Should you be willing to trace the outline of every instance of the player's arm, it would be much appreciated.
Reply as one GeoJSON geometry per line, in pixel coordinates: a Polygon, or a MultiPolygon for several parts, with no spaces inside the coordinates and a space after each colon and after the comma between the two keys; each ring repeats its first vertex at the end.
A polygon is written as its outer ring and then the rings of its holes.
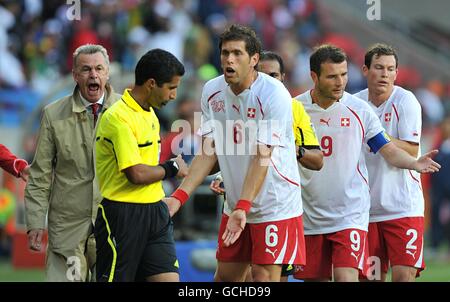
{"type": "Polygon", "coordinates": [[[214,139],[207,137],[202,137],[202,145],[201,152],[195,156],[189,169],[189,174],[183,180],[177,190],[168,198],[164,199],[169,208],[170,215],[173,216],[179,209],[189,198],[189,197],[194,191],[203,181],[206,176],[210,174],[211,171],[216,164],[217,158],[214,148],[214,139]]]}
{"type": "Polygon", "coordinates": [[[437,154],[438,150],[434,150],[427,153],[418,159],[415,158],[401,148],[397,147],[394,143],[390,142],[387,136],[384,131],[379,133],[370,139],[369,139],[368,143],[373,153],[380,152],[380,153],[388,163],[398,168],[413,170],[422,173],[433,173],[439,171],[440,165],[432,160],[432,157],[437,154]]]}
{"type": "Polygon", "coordinates": [[[389,136],[390,140],[398,147],[405,151],[412,156],[416,158],[418,158],[417,157],[419,153],[419,144],[414,142],[405,141],[403,140],[397,139],[391,136],[389,136]]]}
{"type": "Polygon", "coordinates": [[[202,140],[202,152],[196,155],[193,160],[190,168],[190,172],[188,176],[184,179],[178,189],[182,189],[184,191],[189,195],[193,193],[196,188],[202,183],[206,176],[210,175],[212,170],[217,162],[217,157],[213,149],[214,143],[213,138],[204,137],[202,140]]]}
{"type": "Polygon", "coordinates": [[[259,144],[257,146],[257,153],[252,159],[249,166],[244,182],[242,190],[240,197],[240,201],[241,200],[253,201],[256,197],[259,192],[262,185],[265,179],[268,169],[273,148],[272,146],[268,146],[259,144]]]}
{"type": "Polygon", "coordinates": [[[250,210],[253,201],[259,192],[267,174],[269,163],[273,148],[272,146],[261,145],[257,145],[257,153],[251,160],[244,182],[240,198],[230,216],[225,230],[222,237],[224,245],[228,246],[234,243],[239,237],[246,224],[246,215],[250,210]]]}
{"type": "Polygon", "coordinates": [[[422,124],[422,111],[419,102],[411,92],[408,92],[398,104],[398,112],[397,116],[398,122],[396,136],[399,138],[390,137],[391,141],[398,147],[402,149],[417,159],[419,152],[419,146],[422,124]]]}

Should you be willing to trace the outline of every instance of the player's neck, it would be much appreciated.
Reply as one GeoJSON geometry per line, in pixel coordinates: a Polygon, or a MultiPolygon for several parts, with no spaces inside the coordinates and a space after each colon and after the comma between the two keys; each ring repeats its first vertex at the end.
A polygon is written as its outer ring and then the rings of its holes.
{"type": "Polygon", "coordinates": [[[368,98],[371,103],[377,107],[378,107],[388,100],[392,94],[393,93],[393,89],[391,89],[385,92],[380,94],[370,90],[369,88],[369,93],[368,98]]]}
{"type": "Polygon", "coordinates": [[[319,94],[317,89],[312,89],[310,93],[310,94],[312,98],[312,102],[317,104],[320,107],[324,109],[326,109],[333,105],[337,100],[336,99],[332,99],[322,96],[320,93],[319,94]]]}
{"type": "Polygon", "coordinates": [[[256,70],[252,69],[248,74],[246,78],[241,82],[235,84],[231,84],[230,87],[232,91],[235,95],[239,95],[241,93],[246,89],[250,88],[251,86],[256,80],[258,76],[258,72],[256,70]]]}

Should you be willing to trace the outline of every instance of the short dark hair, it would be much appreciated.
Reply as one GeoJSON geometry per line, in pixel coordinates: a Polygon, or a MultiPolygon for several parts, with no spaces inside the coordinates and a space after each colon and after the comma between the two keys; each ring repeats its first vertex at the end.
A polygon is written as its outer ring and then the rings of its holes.
{"type": "Polygon", "coordinates": [[[372,45],[367,49],[364,60],[364,63],[369,69],[374,56],[394,56],[396,63],[396,68],[398,68],[398,56],[396,51],[392,46],[385,44],[379,43],[377,43],[372,45]]]}
{"type": "Polygon", "coordinates": [[[343,50],[333,45],[327,44],[316,47],[310,57],[310,70],[314,72],[320,77],[321,64],[330,61],[333,63],[341,63],[347,60],[347,56],[343,50]]]}
{"type": "Polygon", "coordinates": [[[171,53],[161,49],[152,49],[142,56],[138,62],[135,69],[135,85],[143,85],[148,79],[153,78],[156,82],[160,88],[164,83],[169,83],[174,76],[183,76],[185,72],[185,69],[182,63],[171,53]]]}
{"type": "Polygon", "coordinates": [[[261,54],[261,50],[262,48],[261,43],[256,34],[251,28],[237,24],[233,24],[224,31],[220,36],[219,46],[219,50],[221,51],[223,43],[229,41],[245,41],[245,48],[248,54],[252,56],[256,53],[261,54]]]}
{"type": "Polygon", "coordinates": [[[280,72],[282,75],[285,71],[284,70],[284,64],[283,60],[280,55],[272,51],[262,51],[260,58],[260,61],[277,61],[279,64],[280,68],[280,72]]]}

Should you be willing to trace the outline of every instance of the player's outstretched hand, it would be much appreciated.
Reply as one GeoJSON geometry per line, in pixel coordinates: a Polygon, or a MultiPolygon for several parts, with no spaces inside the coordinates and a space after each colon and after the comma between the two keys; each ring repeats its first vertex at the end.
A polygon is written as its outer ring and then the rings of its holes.
{"type": "Polygon", "coordinates": [[[244,228],[246,223],[246,214],[244,210],[238,209],[233,211],[229,218],[225,231],[222,237],[223,243],[225,247],[227,247],[233,244],[238,239],[244,228]]]}
{"type": "Polygon", "coordinates": [[[181,202],[177,199],[173,197],[167,197],[162,199],[162,201],[166,203],[168,207],[170,216],[171,218],[179,210],[181,206],[181,202]]]}
{"type": "Polygon", "coordinates": [[[416,166],[415,169],[417,172],[424,173],[431,173],[438,172],[441,167],[441,165],[433,160],[432,161],[432,157],[436,155],[439,151],[437,150],[433,150],[429,152],[420,157],[416,162],[416,166]]]}

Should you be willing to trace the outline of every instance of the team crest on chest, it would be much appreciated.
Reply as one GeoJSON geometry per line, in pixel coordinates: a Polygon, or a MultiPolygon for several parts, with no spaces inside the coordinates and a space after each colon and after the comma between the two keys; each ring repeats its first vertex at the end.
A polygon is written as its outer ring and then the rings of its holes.
{"type": "Polygon", "coordinates": [[[254,108],[248,108],[247,117],[250,118],[255,118],[256,114],[256,109],[254,108]]]}
{"type": "Polygon", "coordinates": [[[350,127],[350,118],[346,117],[342,117],[344,118],[341,118],[341,127],[350,127]]]}
{"type": "Polygon", "coordinates": [[[391,113],[389,112],[390,113],[385,113],[385,114],[384,118],[385,122],[390,122],[391,120],[391,113]]]}
{"type": "Polygon", "coordinates": [[[214,100],[210,102],[211,107],[214,113],[215,112],[220,112],[220,111],[224,112],[224,101],[222,100],[214,100]]]}

